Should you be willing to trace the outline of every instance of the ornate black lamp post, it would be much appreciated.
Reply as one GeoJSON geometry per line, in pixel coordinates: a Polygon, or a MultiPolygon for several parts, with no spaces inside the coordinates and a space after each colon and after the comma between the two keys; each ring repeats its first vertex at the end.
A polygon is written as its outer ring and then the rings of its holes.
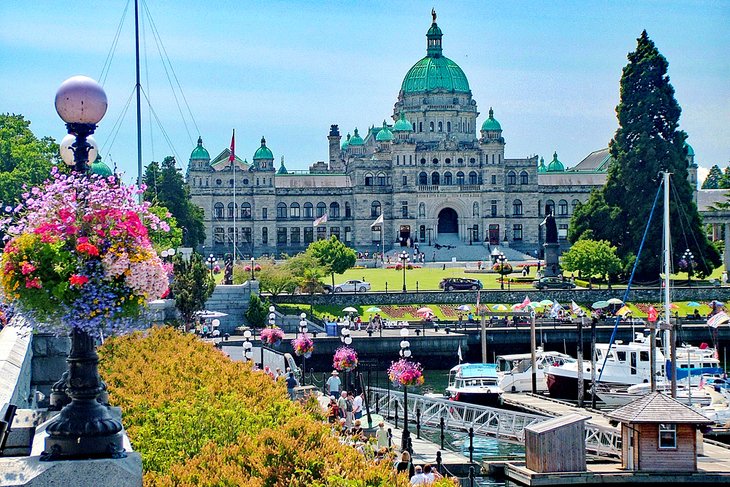
{"type": "Polygon", "coordinates": [[[213,278],[213,269],[216,262],[216,260],[212,253],[210,254],[208,258],[206,260],[209,266],[211,278],[213,278]]]}
{"type": "Polygon", "coordinates": [[[251,279],[252,281],[255,280],[255,268],[254,270],[255,262],[255,258],[253,257],[250,258],[251,262],[250,266],[251,274],[251,279]]]}
{"type": "MultiPolygon", "coordinates": [[[[300,316],[299,329],[299,333],[302,338],[306,338],[308,330],[308,323],[306,319],[306,314],[301,312],[300,316]]],[[[302,354],[302,385],[307,385],[305,384],[306,372],[306,354],[302,354]]]]}
{"type": "MultiPolygon", "coordinates": [[[[408,408],[407,385],[403,385],[404,391],[404,405],[403,428],[401,446],[401,451],[408,450],[410,445],[410,433],[408,427],[408,408]]],[[[399,354],[401,358],[406,359],[410,358],[411,355],[410,344],[407,339],[409,335],[409,329],[404,327],[400,332],[402,339],[400,343],[400,349],[399,354]]]]}
{"type": "Polygon", "coordinates": [[[691,286],[691,280],[693,272],[693,266],[694,262],[693,261],[694,257],[692,252],[687,248],[682,256],[682,260],[685,262],[685,266],[687,270],[688,276],[688,286],[692,287],[691,286]]]}
{"type": "Polygon", "coordinates": [[[243,344],[243,355],[247,362],[253,360],[253,352],[252,350],[253,346],[251,340],[252,336],[252,332],[249,330],[245,330],[243,335],[245,340],[243,344]]]}
{"type": "Polygon", "coordinates": [[[409,255],[406,251],[402,251],[399,256],[399,257],[402,262],[403,274],[403,285],[402,290],[403,292],[407,292],[406,283],[406,271],[407,261],[409,257],[409,255]]]}
{"type": "Polygon", "coordinates": [[[500,282],[501,286],[500,286],[503,291],[504,288],[504,280],[505,270],[504,265],[507,259],[505,255],[501,252],[499,252],[497,259],[500,265],[500,282]]]}
{"type": "MultiPolygon", "coordinates": [[[[42,456],[43,460],[90,458],[120,458],[125,455],[122,443],[122,424],[110,414],[108,406],[100,404],[97,399],[105,387],[98,373],[98,356],[96,352],[94,336],[73,326],[71,333],[71,349],[68,359],[67,381],[61,386],[71,400],[47,427],[48,436],[45,441],[45,450],[42,456]]],[[[75,76],[65,81],[58,90],[55,100],[56,109],[75,141],[66,148],[64,160],[68,163],[69,149],[73,154],[73,164],[77,173],[84,176],[88,170],[89,153],[92,147],[88,139],[107,110],[107,98],[101,86],[92,79],[82,76],[75,76]]]]}
{"type": "MultiPolygon", "coordinates": [[[[341,342],[348,346],[352,344],[353,340],[351,334],[351,332],[349,328],[345,326],[341,330],[340,334],[340,338],[341,342]]],[[[348,391],[352,390],[350,382],[350,377],[349,370],[345,370],[344,373],[345,377],[344,378],[345,390],[348,391]]]]}

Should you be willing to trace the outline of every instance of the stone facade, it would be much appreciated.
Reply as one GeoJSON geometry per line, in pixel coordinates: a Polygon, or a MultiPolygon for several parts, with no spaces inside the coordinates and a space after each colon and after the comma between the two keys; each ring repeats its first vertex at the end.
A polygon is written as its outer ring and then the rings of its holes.
{"type": "Polygon", "coordinates": [[[556,217],[561,246],[565,248],[569,221],[577,204],[587,200],[592,190],[606,183],[608,149],[594,152],[572,169],[566,169],[555,154],[547,165],[536,156],[509,159],[505,155],[505,137],[492,109],[480,127],[479,112],[463,70],[442,54],[442,32],[434,20],[427,34],[427,55],[407,71],[390,118],[360,133],[357,128],[343,139],[337,125],[331,125],[328,135],[328,160],[314,163],[308,171],[286,171],[283,158],[277,171],[274,156],[263,137],[251,163],[234,156],[232,163],[228,148],[212,159],[200,139],[189,160],[187,180],[193,202],[204,210],[206,231],[205,253],[222,257],[236,248],[237,258],[294,254],[305,249],[310,242],[333,235],[360,251],[388,250],[408,242],[455,244],[505,245],[532,256],[542,255],[543,232],[541,224],[549,208],[556,217]],[[315,220],[325,216],[327,220],[315,226],[315,220]],[[383,224],[372,225],[382,214],[383,224]]]}

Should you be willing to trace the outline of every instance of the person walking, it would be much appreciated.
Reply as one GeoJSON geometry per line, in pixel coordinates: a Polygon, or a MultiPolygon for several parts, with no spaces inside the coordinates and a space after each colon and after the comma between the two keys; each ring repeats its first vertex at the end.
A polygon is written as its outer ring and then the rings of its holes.
{"type": "Polygon", "coordinates": [[[327,393],[331,396],[338,397],[341,387],[341,381],[339,378],[339,373],[334,369],[331,374],[326,383],[327,393]]]}
{"type": "Polygon", "coordinates": [[[345,413],[346,425],[348,429],[352,428],[354,420],[353,405],[353,400],[354,398],[352,392],[347,392],[347,393],[343,391],[343,394],[345,394],[345,413]]]}
{"type": "Polygon", "coordinates": [[[378,425],[378,429],[377,429],[375,434],[377,443],[378,450],[384,448],[388,449],[390,447],[389,436],[388,431],[384,428],[385,424],[381,421],[378,425]]]}
{"type": "Polygon", "coordinates": [[[347,392],[343,391],[342,391],[338,400],[337,403],[339,410],[340,419],[341,418],[346,419],[347,415],[346,413],[347,405],[347,392]]]}
{"type": "Polygon", "coordinates": [[[291,400],[295,400],[295,395],[294,388],[298,386],[299,386],[298,380],[295,377],[293,372],[289,372],[289,374],[286,380],[287,391],[288,391],[291,400]]]}
{"type": "Polygon", "coordinates": [[[395,467],[396,473],[407,472],[409,479],[415,474],[415,469],[411,461],[411,457],[409,451],[403,451],[401,455],[400,461],[396,462],[395,467]]]}
{"type": "Polygon", "coordinates": [[[356,395],[353,399],[353,416],[356,421],[362,418],[362,410],[364,395],[364,393],[360,392],[362,393],[356,395]]]}
{"type": "Polygon", "coordinates": [[[423,468],[419,465],[415,467],[415,471],[414,475],[410,479],[410,485],[412,486],[425,484],[427,482],[426,478],[423,473],[423,468]]]}

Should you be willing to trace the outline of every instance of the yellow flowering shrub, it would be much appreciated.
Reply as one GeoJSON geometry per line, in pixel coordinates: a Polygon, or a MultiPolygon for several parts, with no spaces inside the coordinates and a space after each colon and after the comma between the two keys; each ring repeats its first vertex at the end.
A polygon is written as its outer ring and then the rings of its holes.
{"type": "MultiPolygon", "coordinates": [[[[408,486],[408,478],[394,475],[391,460],[376,463],[350,446],[342,445],[331,432],[314,400],[306,404],[290,402],[283,382],[274,382],[264,373],[252,372],[249,364],[232,361],[222,352],[190,335],[182,334],[169,328],[156,328],[150,330],[108,340],[100,350],[100,371],[107,384],[111,403],[122,408],[124,425],[135,450],[142,454],[145,486],[158,486],[408,486]]],[[[436,486],[454,485],[450,480],[441,480],[436,486]]]]}

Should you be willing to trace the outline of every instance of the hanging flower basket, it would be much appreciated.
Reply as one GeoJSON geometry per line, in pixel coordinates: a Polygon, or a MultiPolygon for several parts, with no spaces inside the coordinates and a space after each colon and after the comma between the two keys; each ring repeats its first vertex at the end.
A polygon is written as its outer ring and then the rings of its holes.
{"type": "Polygon", "coordinates": [[[419,386],[423,384],[425,379],[424,380],[423,370],[421,364],[417,362],[413,362],[406,359],[400,359],[399,361],[393,362],[388,370],[388,376],[395,386],[419,386]]]}
{"type": "Polygon", "coordinates": [[[305,355],[305,358],[309,358],[312,353],[314,348],[314,344],[312,339],[306,336],[301,336],[291,341],[294,352],[297,356],[305,355]]]}
{"type": "Polygon", "coordinates": [[[343,346],[338,348],[335,352],[333,359],[333,367],[339,371],[350,371],[355,369],[358,364],[358,359],[357,352],[352,348],[343,346]]]}
{"type": "Polygon", "coordinates": [[[284,333],[282,329],[275,326],[273,327],[264,328],[261,332],[260,337],[262,341],[266,343],[274,346],[278,346],[281,342],[284,337],[284,333]]]}
{"type": "Polygon", "coordinates": [[[160,298],[168,288],[168,277],[165,267],[150,243],[148,231],[169,231],[169,226],[149,211],[149,203],[137,204],[139,190],[122,184],[112,177],[60,175],[54,167],[51,179],[23,194],[24,203],[15,208],[13,217],[2,222],[1,228],[9,238],[2,256],[2,276],[0,281],[5,297],[39,330],[61,334],[74,329],[92,334],[117,334],[148,325],[141,316],[147,301],[160,298]]]}

